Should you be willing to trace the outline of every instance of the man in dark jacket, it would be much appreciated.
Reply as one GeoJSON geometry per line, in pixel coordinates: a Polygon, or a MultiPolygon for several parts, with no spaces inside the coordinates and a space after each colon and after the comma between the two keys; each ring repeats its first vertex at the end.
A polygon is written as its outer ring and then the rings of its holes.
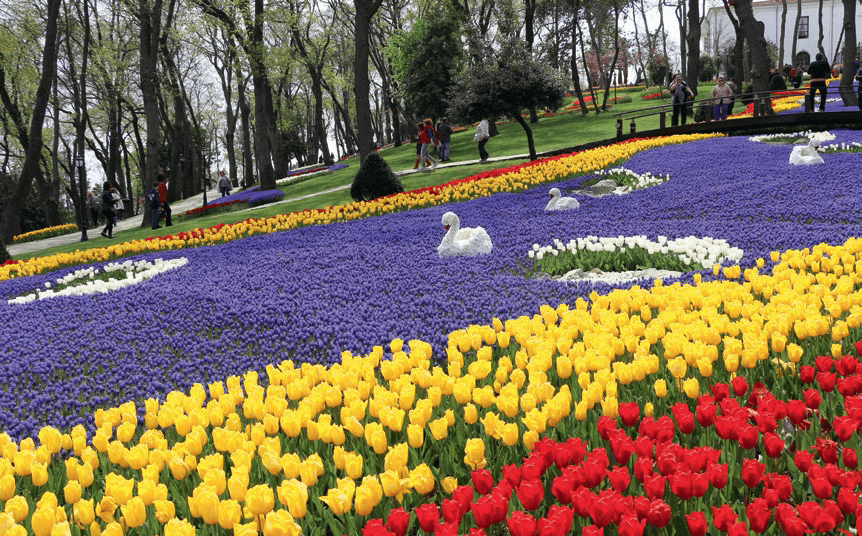
{"type": "Polygon", "coordinates": [[[813,102],[817,92],[819,91],[821,96],[819,110],[821,112],[825,111],[825,105],[827,96],[826,81],[831,73],[831,69],[823,54],[818,52],[815,61],[810,64],[808,71],[810,77],[810,91],[809,95],[813,106],[813,102]]]}
{"type": "Polygon", "coordinates": [[[450,161],[449,155],[450,141],[453,129],[448,123],[447,117],[443,117],[438,129],[439,141],[439,150],[438,155],[441,161],[450,161]]]}

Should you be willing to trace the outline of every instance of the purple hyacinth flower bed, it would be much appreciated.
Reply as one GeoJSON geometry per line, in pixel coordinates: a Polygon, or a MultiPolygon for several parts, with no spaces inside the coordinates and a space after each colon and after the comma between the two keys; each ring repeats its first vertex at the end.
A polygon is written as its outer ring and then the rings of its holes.
{"type": "MultiPolygon", "coordinates": [[[[622,196],[582,197],[579,210],[545,213],[549,187],[576,190],[585,176],[516,193],[502,193],[474,200],[343,223],[314,226],[229,242],[223,245],[145,255],[141,259],[188,257],[187,265],[112,293],[50,299],[12,306],[5,301],[61,277],[73,269],[0,282],[0,409],[0,428],[16,438],[32,436],[46,423],[65,429],[80,423],[91,429],[93,410],[218,380],[285,360],[327,364],[339,361],[341,351],[364,353],[395,338],[425,340],[432,345],[437,359],[445,359],[446,334],[471,324],[535,314],[543,303],[554,306],[612,290],[611,284],[581,282],[567,284],[524,277],[530,246],[586,236],[718,237],[745,251],[740,265],[748,267],[774,250],[809,247],[822,242],[837,244],[862,233],[862,185],[858,180],[858,155],[845,153],[824,155],[824,166],[792,166],[787,162],[791,147],[749,141],[746,136],[707,140],[653,149],[633,156],[624,166],[638,173],[669,174],[669,182],[622,196]],[[435,249],[444,235],[440,217],[449,210],[457,213],[464,227],[484,226],[494,243],[492,253],[471,258],[439,258],[435,249]]],[[[835,131],[837,143],[862,142],[862,131],[835,131]]],[[[678,280],[691,283],[694,273],[686,273],[678,280]]],[[[705,280],[714,277],[709,269],[701,273],[705,280]]]]}

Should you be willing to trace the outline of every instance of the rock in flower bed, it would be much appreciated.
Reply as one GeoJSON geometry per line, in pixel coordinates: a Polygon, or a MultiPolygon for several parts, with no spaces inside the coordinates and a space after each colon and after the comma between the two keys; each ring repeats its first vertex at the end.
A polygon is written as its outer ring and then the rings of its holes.
{"type": "MultiPolygon", "coordinates": [[[[183,252],[189,265],[112,294],[0,305],[4,399],[0,400],[0,423],[18,440],[18,444],[0,438],[0,492],[6,506],[0,524],[19,533],[79,530],[149,534],[250,533],[404,534],[414,531],[533,534],[538,530],[595,534],[606,529],[634,534],[663,528],[673,534],[772,530],[792,534],[858,527],[860,366],[851,344],[862,338],[857,283],[862,265],[854,154],[836,153],[816,174],[787,165],[784,149],[730,137],[652,149],[631,157],[625,166],[637,172],[673,173],[674,181],[625,195],[585,200],[578,212],[545,214],[547,185],[463,201],[456,208],[484,226],[495,241],[494,252],[476,259],[440,259],[435,253],[444,205],[323,226],[311,226],[183,252]],[[738,265],[703,270],[652,286],[566,285],[530,280],[517,273],[530,244],[600,234],[725,237],[745,252],[738,265]],[[734,154],[717,175],[712,156],[734,154]]],[[[48,275],[0,281],[3,296],[44,285],[48,275]]],[[[856,132],[835,132],[841,143],[860,141],[856,132]]]]}

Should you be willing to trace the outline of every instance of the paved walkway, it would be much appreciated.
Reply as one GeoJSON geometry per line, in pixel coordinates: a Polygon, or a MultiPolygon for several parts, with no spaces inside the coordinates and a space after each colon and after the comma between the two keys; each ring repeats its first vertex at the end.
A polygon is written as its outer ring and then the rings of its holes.
{"type": "MultiPolygon", "coordinates": [[[[7,245],[6,249],[12,257],[20,259],[32,253],[55,246],[65,245],[79,242],[81,237],[81,231],[76,231],[72,233],[45,239],[18,244],[7,245]]],[[[203,205],[203,193],[170,204],[173,214],[178,214],[203,205]]],[[[285,199],[269,205],[283,204],[348,189],[349,184],[306,195],[285,199]]],[[[143,216],[139,214],[120,221],[119,226],[114,229],[120,233],[124,229],[135,228],[140,222],[143,216]]],[[[463,161],[442,163],[433,169],[438,169],[476,164],[480,160],[469,160],[463,161]]],[[[500,162],[512,160],[523,160],[528,159],[530,155],[509,155],[509,156],[489,158],[488,162],[500,162]]],[[[412,169],[408,169],[394,172],[399,176],[410,175],[424,172],[412,169]]],[[[207,200],[211,202],[219,197],[218,191],[214,189],[207,192],[207,200]]],[[[98,237],[102,227],[88,230],[88,238],[98,237]]],[[[256,210],[251,208],[235,212],[242,212],[256,210]]],[[[117,238],[122,241],[121,233],[117,238]]]]}

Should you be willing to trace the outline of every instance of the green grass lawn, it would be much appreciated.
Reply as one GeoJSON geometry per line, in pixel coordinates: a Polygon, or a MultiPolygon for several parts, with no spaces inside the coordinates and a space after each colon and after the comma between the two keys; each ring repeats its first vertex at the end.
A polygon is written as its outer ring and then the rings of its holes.
{"type": "MultiPolygon", "coordinates": [[[[287,200],[310,195],[314,197],[272,205],[266,205],[250,210],[226,212],[181,221],[176,218],[178,211],[174,210],[174,226],[153,231],[149,226],[139,227],[142,217],[134,216],[122,221],[114,241],[100,237],[97,229],[89,231],[91,239],[83,244],[79,242],[48,248],[18,256],[22,258],[38,257],[96,247],[103,247],[112,242],[142,239],[152,236],[161,236],[224,223],[232,223],[250,218],[261,218],[308,209],[316,209],[352,202],[348,189],[324,193],[329,190],[350,185],[359,165],[356,157],[343,161],[350,166],[344,169],[314,176],[300,182],[281,187],[287,200]]],[[[582,115],[580,110],[561,112],[553,116],[540,118],[539,122],[531,125],[536,149],[540,153],[567,148],[616,137],[615,114],[658,105],[662,100],[642,101],[640,96],[657,92],[657,87],[647,90],[617,90],[617,96],[629,95],[633,102],[617,104],[596,115],[594,106],[588,105],[589,115],[582,115]]],[[[401,180],[406,191],[441,184],[449,181],[474,175],[478,173],[523,162],[526,158],[517,158],[503,162],[474,163],[402,175],[401,180]]],[[[528,154],[527,138],[521,126],[516,121],[502,121],[497,124],[499,134],[490,139],[486,147],[492,158],[528,154]]],[[[476,129],[470,124],[467,129],[453,134],[450,146],[450,157],[453,163],[478,160],[477,145],[472,138],[476,129]]],[[[394,171],[411,170],[415,160],[415,144],[408,143],[397,147],[384,148],[379,153],[394,171]]],[[[658,127],[658,116],[637,120],[638,131],[658,127]]],[[[707,94],[709,87],[701,85],[700,94],[707,94]]],[[[568,98],[565,106],[571,104],[573,98],[568,98]]]]}

